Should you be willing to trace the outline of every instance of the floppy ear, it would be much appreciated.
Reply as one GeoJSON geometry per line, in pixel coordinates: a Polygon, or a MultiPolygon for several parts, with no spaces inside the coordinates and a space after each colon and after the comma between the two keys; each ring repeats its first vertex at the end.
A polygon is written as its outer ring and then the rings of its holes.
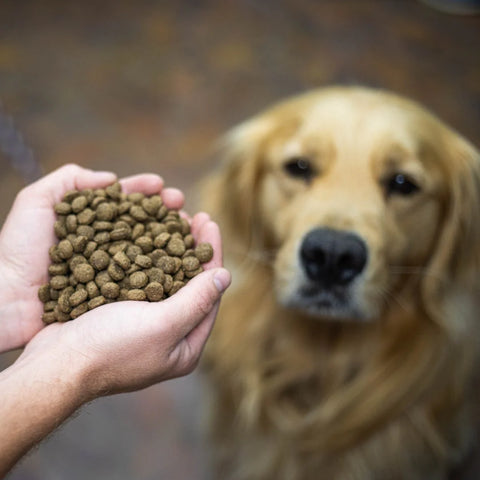
{"type": "Polygon", "coordinates": [[[469,142],[453,131],[445,128],[442,135],[437,140],[434,154],[440,158],[447,178],[448,195],[444,220],[436,247],[426,274],[423,287],[423,298],[428,310],[438,318],[444,318],[449,299],[454,295],[460,295],[473,301],[480,292],[480,154],[469,142]]]}
{"type": "Polygon", "coordinates": [[[221,158],[220,168],[207,180],[202,189],[202,195],[204,199],[205,210],[210,213],[220,226],[226,249],[237,255],[243,255],[250,249],[259,246],[261,231],[258,219],[257,197],[259,183],[261,178],[263,149],[271,128],[271,122],[261,117],[257,117],[240,125],[229,132],[219,143],[218,154],[221,158]]]}

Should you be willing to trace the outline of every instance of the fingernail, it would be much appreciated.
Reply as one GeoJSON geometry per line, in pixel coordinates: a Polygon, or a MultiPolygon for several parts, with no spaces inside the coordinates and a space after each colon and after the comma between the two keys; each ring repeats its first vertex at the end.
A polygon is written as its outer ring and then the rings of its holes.
{"type": "Polygon", "coordinates": [[[214,276],[213,281],[217,289],[220,293],[222,293],[227,289],[231,282],[231,276],[229,272],[225,269],[219,269],[215,272],[214,276]]]}

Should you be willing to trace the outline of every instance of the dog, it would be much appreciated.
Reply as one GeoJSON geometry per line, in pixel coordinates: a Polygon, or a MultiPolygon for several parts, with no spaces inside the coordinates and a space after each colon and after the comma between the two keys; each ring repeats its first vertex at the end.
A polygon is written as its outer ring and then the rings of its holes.
{"type": "Polygon", "coordinates": [[[463,460],[474,444],[479,386],[480,154],[473,145],[417,103],[390,92],[360,86],[322,88],[283,101],[233,129],[221,143],[222,164],[205,183],[206,208],[221,225],[227,264],[233,271],[233,288],[225,295],[205,356],[204,365],[212,390],[212,430],[217,478],[237,480],[442,480],[463,460]]]}

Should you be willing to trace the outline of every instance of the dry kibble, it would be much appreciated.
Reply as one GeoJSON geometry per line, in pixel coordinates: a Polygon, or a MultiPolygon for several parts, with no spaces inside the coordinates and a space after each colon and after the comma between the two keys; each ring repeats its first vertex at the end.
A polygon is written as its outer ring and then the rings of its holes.
{"type": "Polygon", "coordinates": [[[129,278],[130,284],[133,288],[142,288],[147,284],[148,280],[147,274],[142,271],[138,271],[133,273],[132,273],[129,278]]]}
{"type": "Polygon", "coordinates": [[[82,264],[77,265],[73,271],[73,274],[75,278],[78,282],[85,283],[89,282],[90,281],[94,279],[95,273],[94,269],[91,265],[86,263],[82,263],[82,264]]]}
{"type": "Polygon", "coordinates": [[[75,307],[84,302],[88,298],[88,294],[87,290],[83,289],[79,290],[78,290],[70,296],[69,300],[70,306],[75,307]]]}
{"type": "Polygon", "coordinates": [[[38,289],[38,296],[44,307],[42,318],[45,323],[64,322],[78,317],[87,311],[113,301],[134,300],[157,302],[174,294],[203,269],[201,264],[209,261],[213,255],[213,248],[208,244],[199,244],[195,249],[195,241],[190,231],[189,221],[180,217],[179,211],[167,209],[159,195],[146,196],[140,192],[128,194],[122,193],[119,182],[102,189],[66,192],[62,201],[53,206],[58,219],[54,222],[54,232],[58,240],[49,250],[51,264],[48,268],[50,281],[38,289]]]}
{"type": "Polygon", "coordinates": [[[151,282],[145,287],[144,291],[148,300],[151,301],[160,301],[163,297],[164,292],[162,284],[158,282],[151,282]]]}
{"type": "Polygon", "coordinates": [[[113,282],[108,282],[101,286],[101,295],[108,299],[116,299],[118,296],[120,292],[120,288],[118,284],[113,282]]]}
{"type": "Polygon", "coordinates": [[[90,257],[89,260],[90,263],[98,272],[107,268],[110,262],[110,256],[105,252],[100,250],[96,250],[98,251],[93,252],[90,257]]]}
{"type": "Polygon", "coordinates": [[[100,295],[98,296],[97,296],[88,301],[88,308],[91,310],[107,303],[107,302],[104,296],[100,295]]]}
{"type": "Polygon", "coordinates": [[[213,249],[211,245],[212,244],[207,243],[203,242],[205,243],[199,243],[195,249],[195,254],[198,259],[201,263],[205,263],[210,261],[213,257],[213,249]]]}
{"type": "Polygon", "coordinates": [[[133,289],[128,291],[127,295],[127,299],[129,300],[140,301],[144,301],[146,298],[146,294],[143,290],[139,289],[133,289]]]}

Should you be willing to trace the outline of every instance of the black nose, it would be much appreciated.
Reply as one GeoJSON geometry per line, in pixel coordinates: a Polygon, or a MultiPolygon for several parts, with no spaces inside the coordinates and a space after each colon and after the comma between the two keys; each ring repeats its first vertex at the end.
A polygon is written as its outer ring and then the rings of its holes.
{"type": "Polygon", "coordinates": [[[337,285],[346,285],[362,272],[367,261],[367,248],[362,239],[351,233],[325,228],[319,228],[309,232],[304,238],[300,252],[302,264],[308,277],[312,280],[321,283],[323,287],[331,287],[337,285]]]}

